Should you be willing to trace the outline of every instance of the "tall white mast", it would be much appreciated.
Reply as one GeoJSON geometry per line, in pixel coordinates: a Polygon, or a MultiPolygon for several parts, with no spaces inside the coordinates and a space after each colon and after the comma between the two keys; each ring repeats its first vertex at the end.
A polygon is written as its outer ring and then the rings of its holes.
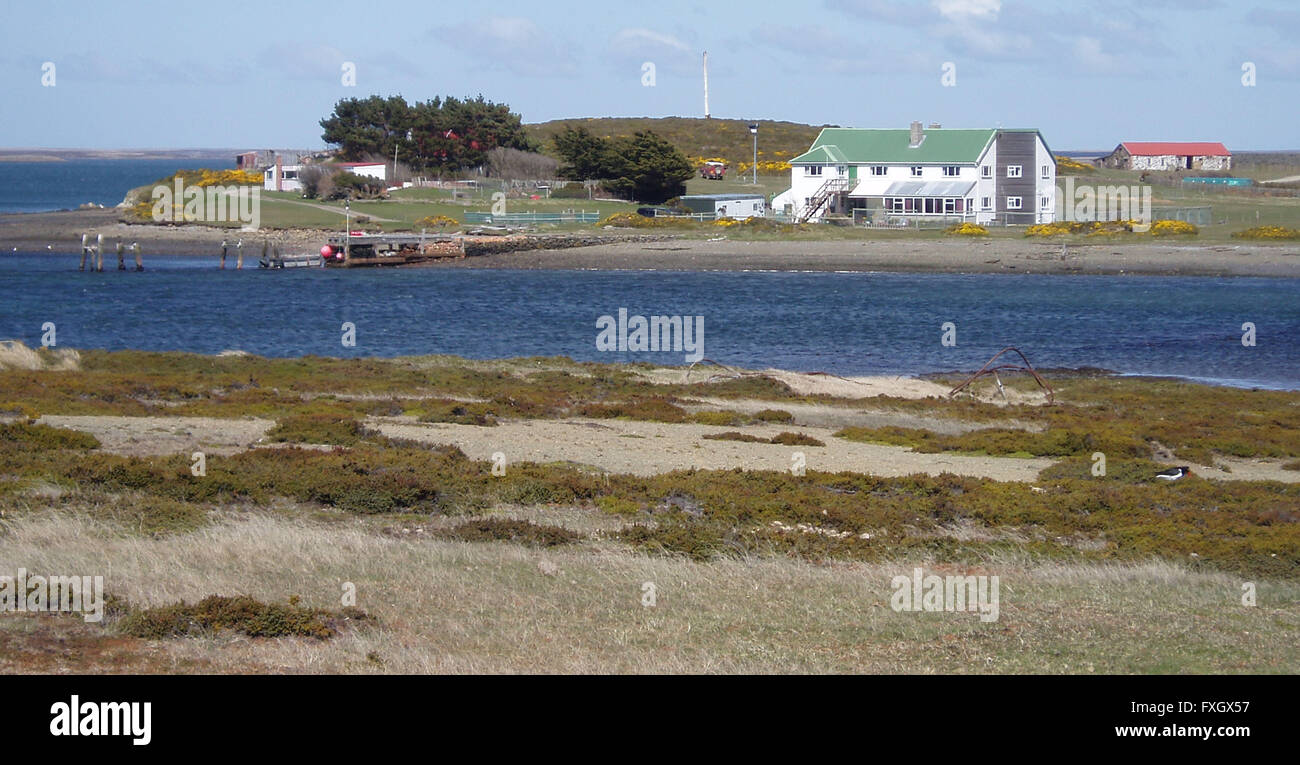
{"type": "Polygon", "coordinates": [[[704,115],[707,120],[710,116],[709,104],[708,97],[708,55],[706,50],[703,54],[703,67],[704,89],[704,115]]]}

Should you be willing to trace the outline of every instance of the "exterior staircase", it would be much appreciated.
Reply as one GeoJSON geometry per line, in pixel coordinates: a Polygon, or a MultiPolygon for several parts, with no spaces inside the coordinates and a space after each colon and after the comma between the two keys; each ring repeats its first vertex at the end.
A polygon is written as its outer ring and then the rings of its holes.
{"type": "Polygon", "coordinates": [[[830,178],[817,190],[808,203],[797,217],[797,222],[802,223],[806,222],[817,215],[833,196],[849,191],[857,184],[857,180],[845,177],[830,178]]]}

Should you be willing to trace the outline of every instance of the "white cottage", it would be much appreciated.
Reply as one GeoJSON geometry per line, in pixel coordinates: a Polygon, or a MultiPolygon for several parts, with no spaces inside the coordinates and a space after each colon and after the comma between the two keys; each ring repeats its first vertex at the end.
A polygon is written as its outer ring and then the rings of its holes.
{"type": "Polygon", "coordinates": [[[921,217],[991,223],[1034,224],[1055,220],[1056,163],[1048,146],[1037,129],[945,129],[914,122],[910,129],[824,128],[808,151],[792,160],[792,186],[772,201],[773,210],[803,220],[818,220],[828,213],[866,217],[873,222],[903,222],[921,217]]]}

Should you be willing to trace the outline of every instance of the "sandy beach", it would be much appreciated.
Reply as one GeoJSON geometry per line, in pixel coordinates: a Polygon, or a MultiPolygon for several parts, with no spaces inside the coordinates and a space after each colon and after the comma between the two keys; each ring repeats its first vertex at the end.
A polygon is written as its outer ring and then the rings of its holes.
{"type": "MultiPolygon", "coordinates": [[[[702,271],[786,270],[791,271],[865,271],[968,273],[1300,277],[1300,244],[1215,244],[1105,241],[1085,244],[994,238],[985,240],[884,238],[861,240],[717,240],[675,238],[653,242],[621,242],[574,248],[492,254],[422,266],[440,268],[595,269],[702,271]]],[[[221,241],[241,238],[239,231],[199,226],[156,226],[119,223],[116,209],[0,215],[0,251],[76,253],[82,232],[104,233],[107,242],[141,242],[147,256],[161,254],[217,257],[221,241]]],[[[314,252],[333,231],[302,229],[241,234],[253,243],[268,237],[287,252],[314,252]]],[[[642,233],[634,230],[594,229],[589,233],[613,238],[642,233]]]]}

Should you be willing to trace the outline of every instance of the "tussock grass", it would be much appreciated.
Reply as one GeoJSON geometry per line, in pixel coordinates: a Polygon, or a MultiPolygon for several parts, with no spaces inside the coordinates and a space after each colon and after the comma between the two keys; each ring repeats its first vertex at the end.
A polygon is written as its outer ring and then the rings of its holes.
{"type": "MultiPolygon", "coordinates": [[[[701,564],[678,557],[644,557],[613,545],[535,549],[515,544],[393,540],[352,523],[326,525],[262,514],[252,514],[160,541],[125,537],[90,519],[44,516],[9,525],[0,552],[0,570],[104,572],[109,589],[143,608],[199,601],[213,592],[243,592],[263,603],[282,603],[299,593],[303,608],[338,609],[343,582],[356,585],[357,606],[376,618],[379,628],[343,631],[327,642],[305,637],[247,641],[217,634],[157,642],[155,671],[410,672],[642,672],[1135,673],[1294,673],[1300,669],[1294,648],[1300,627],[1300,585],[1256,579],[1258,606],[1241,606],[1241,579],[1161,561],[1079,563],[1043,562],[1010,553],[958,568],[929,555],[900,552],[880,562],[819,565],[783,558],[732,557],[701,564]],[[973,614],[896,612],[889,607],[892,577],[910,575],[914,565],[939,575],[975,573],[1001,577],[1000,619],[986,624],[973,614]],[[654,606],[642,606],[647,583],[654,585],[654,606]]],[[[0,619],[0,632],[25,628],[20,619],[0,619]]]]}

